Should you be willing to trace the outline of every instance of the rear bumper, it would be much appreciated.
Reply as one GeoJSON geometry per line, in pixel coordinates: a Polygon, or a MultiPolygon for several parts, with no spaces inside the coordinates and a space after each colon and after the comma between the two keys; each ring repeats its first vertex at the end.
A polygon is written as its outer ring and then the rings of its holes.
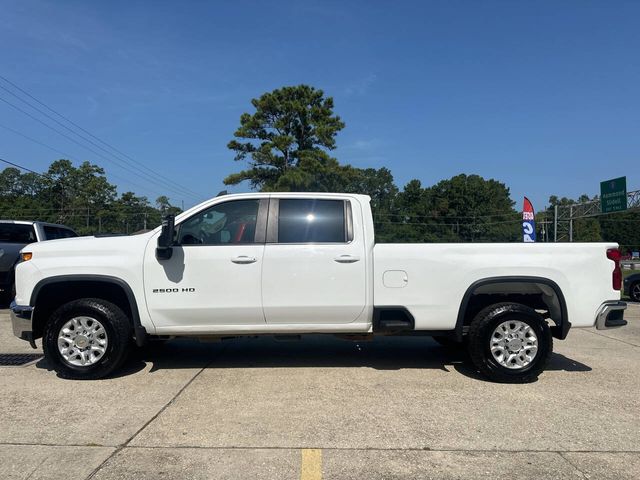
{"type": "Polygon", "coordinates": [[[16,337],[28,341],[35,349],[35,344],[33,336],[32,320],[34,309],[34,307],[17,305],[13,300],[10,306],[11,313],[10,314],[13,332],[16,337]]]}
{"type": "Polygon", "coordinates": [[[626,325],[627,321],[624,318],[624,311],[627,307],[626,302],[618,301],[611,301],[603,303],[598,311],[596,318],[596,328],[599,330],[620,327],[626,325]]]}

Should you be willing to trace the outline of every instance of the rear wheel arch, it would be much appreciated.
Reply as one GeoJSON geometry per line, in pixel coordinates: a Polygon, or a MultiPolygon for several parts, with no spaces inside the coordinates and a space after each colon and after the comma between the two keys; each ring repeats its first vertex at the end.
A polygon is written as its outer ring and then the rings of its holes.
{"type": "Polygon", "coordinates": [[[457,339],[462,339],[466,326],[468,326],[479,311],[490,305],[501,302],[515,302],[534,308],[542,308],[548,310],[549,316],[555,324],[551,329],[552,335],[556,338],[565,339],[572,324],[569,322],[565,297],[557,283],[545,277],[525,276],[503,276],[480,279],[469,286],[462,299],[457,318],[455,331],[457,339]]]}
{"type": "Polygon", "coordinates": [[[33,323],[34,339],[42,336],[45,325],[52,313],[63,304],[83,298],[95,298],[105,300],[118,306],[129,318],[138,345],[142,345],[146,340],[146,331],[141,325],[137,301],[129,284],[120,278],[102,275],[63,275],[43,279],[34,287],[29,304],[35,308],[33,323]]]}

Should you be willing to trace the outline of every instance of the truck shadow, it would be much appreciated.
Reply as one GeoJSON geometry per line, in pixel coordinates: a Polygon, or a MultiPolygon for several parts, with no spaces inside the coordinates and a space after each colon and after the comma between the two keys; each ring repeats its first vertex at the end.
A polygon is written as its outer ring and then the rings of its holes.
{"type": "MultiPolygon", "coordinates": [[[[443,347],[428,337],[377,337],[373,341],[357,342],[343,340],[321,335],[309,335],[298,341],[277,341],[270,337],[244,338],[212,343],[204,343],[188,339],[176,339],[161,343],[155,343],[134,351],[125,365],[110,378],[135,374],[151,365],[150,373],[165,369],[197,368],[218,369],[247,368],[322,368],[359,367],[383,370],[422,369],[435,369],[449,372],[453,370],[470,378],[487,381],[475,368],[464,350],[456,350],[443,347]]],[[[591,367],[558,353],[553,353],[546,370],[554,371],[581,372],[592,371],[591,367]]],[[[42,368],[49,368],[43,360],[37,364],[42,368]]]]}

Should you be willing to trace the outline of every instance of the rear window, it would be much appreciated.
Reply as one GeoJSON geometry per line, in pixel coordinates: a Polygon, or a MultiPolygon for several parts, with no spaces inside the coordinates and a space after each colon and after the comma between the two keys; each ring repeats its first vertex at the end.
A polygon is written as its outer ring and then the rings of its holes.
{"type": "Polygon", "coordinates": [[[346,243],[345,205],[343,200],[317,200],[295,199],[280,199],[279,204],[278,239],[278,243],[346,243]]]}
{"type": "Polygon", "coordinates": [[[0,223],[0,242],[8,243],[25,244],[32,243],[37,241],[35,231],[32,225],[5,223],[0,223]]]}
{"type": "Polygon", "coordinates": [[[52,240],[66,238],[77,237],[77,234],[72,230],[60,227],[48,226],[43,227],[46,239],[47,240],[52,240]]]}

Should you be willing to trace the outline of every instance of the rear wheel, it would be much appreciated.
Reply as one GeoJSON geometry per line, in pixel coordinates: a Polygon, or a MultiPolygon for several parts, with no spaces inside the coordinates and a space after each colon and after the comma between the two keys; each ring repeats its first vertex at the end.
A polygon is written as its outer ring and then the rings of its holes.
{"type": "Polygon", "coordinates": [[[129,320],[122,310],[116,305],[102,299],[79,299],[63,305],[54,312],[47,325],[44,336],[43,345],[45,356],[59,375],[64,378],[75,379],[97,379],[107,376],[120,366],[126,358],[131,342],[131,328],[129,320]]]}
{"type": "Polygon", "coordinates": [[[640,302],[640,281],[631,285],[629,289],[629,293],[630,297],[633,301],[640,302]]]}
{"type": "Polygon", "coordinates": [[[472,322],[469,329],[469,351],[472,361],[481,372],[492,380],[505,383],[527,383],[536,380],[547,364],[553,349],[553,342],[549,326],[543,318],[534,310],[524,305],[513,303],[502,303],[490,306],[479,312],[472,322]]]}

